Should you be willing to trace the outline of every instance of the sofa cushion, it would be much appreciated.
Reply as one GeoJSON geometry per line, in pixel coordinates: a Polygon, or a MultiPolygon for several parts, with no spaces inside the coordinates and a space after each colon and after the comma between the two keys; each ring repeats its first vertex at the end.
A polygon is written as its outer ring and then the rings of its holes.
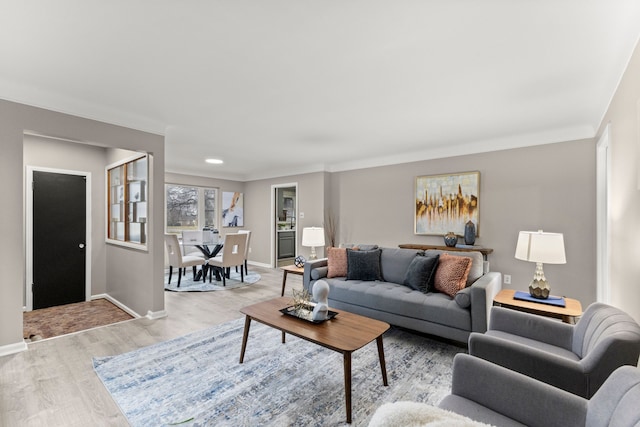
{"type": "Polygon", "coordinates": [[[374,282],[356,281],[346,281],[341,278],[326,279],[330,286],[329,299],[329,306],[334,301],[416,319],[422,320],[463,330],[471,330],[471,313],[469,309],[463,309],[451,298],[445,294],[439,293],[430,293],[426,294],[403,285],[389,282],[378,281],[374,282]]]}
{"type": "Polygon", "coordinates": [[[429,254],[437,254],[448,253],[449,255],[467,257],[472,259],[471,269],[467,278],[467,286],[469,286],[482,276],[484,272],[484,261],[482,253],[478,251],[454,251],[432,250],[428,250],[424,253],[429,254]]]}
{"type": "Polygon", "coordinates": [[[425,293],[430,291],[433,286],[433,282],[434,274],[438,264],[439,255],[436,255],[430,256],[415,256],[412,260],[406,272],[403,284],[411,288],[425,293]]]}
{"type": "Polygon", "coordinates": [[[448,295],[454,297],[457,292],[466,287],[467,280],[472,262],[470,258],[458,256],[453,256],[443,252],[439,259],[438,267],[435,273],[435,289],[448,295]]]}
{"type": "Polygon", "coordinates": [[[343,277],[347,275],[347,256],[345,248],[341,248],[329,247],[327,250],[327,268],[328,266],[327,276],[328,278],[337,277],[343,277]]]}
{"type": "Polygon", "coordinates": [[[382,277],[380,263],[380,257],[381,253],[380,249],[369,251],[364,251],[347,249],[347,274],[346,276],[347,280],[358,280],[369,281],[382,280],[382,277]]]}
{"type": "Polygon", "coordinates": [[[413,259],[418,254],[423,253],[421,251],[413,249],[391,248],[381,248],[381,268],[383,280],[389,282],[400,284],[404,283],[406,273],[413,259]]]}

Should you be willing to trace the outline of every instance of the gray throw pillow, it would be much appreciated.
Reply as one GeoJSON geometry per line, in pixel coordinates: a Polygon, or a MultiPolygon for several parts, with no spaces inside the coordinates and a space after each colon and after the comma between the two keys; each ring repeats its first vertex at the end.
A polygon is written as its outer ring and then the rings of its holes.
{"type": "Polygon", "coordinates": [[[380,249],[370,251],[354,250],[347,249],[347,280],[356,280],[369,281],[382,280],[380,264],[380,249]]]}
{"type": "Polygon", "coordinates": [[[415,290],[418,290],[424,293],[433,291],[434,287],[433,281],[439,258],[438,254],[430,256],[415,256],[411,262],[407,270],[403,284],[415,290]]]}
{"type": "Polygon", "coordinates": [[[457,292],[454,297],[455,302],[462,308],[468,308],[471,304],[471,299],[470,295],[471,291],[471,287],[467,287],[457,292]]]}

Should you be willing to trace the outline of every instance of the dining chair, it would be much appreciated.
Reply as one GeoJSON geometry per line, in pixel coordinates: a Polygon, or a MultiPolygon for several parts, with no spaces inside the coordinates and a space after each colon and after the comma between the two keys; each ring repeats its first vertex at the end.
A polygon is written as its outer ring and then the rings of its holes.
{"type": "Polygon", "coordinates": [[[196,256],[203,258],[205,258],[205,256],[201,250],[196,247],[196,245],[203,245],[204,232],[200,230],[185,230],[181,232],[182,234],[182,251],[183,255],[196,256]]]}
{"type": "Polygon", "coordinates": [[[183,257],[177,235],[169,234],[164,234],[165,245],[169,261],[169,273],[168,284],[170,284],[172,275],[173,267],[178,267],[178,287],[180,287],[182,272],[186,267],[193,267],[194,280],[196,276],[196,268],[198,265],[202,266],[206,261],[201,257],[187,255],[183,257]]]}
{"type": "MultiPolygon", "coordinates": [[[[246,234],[230,233],[225,236],[222,254],[207,260],[208,266],[217,268],[223,271],[222,272],[223,286],[226,286],[226,280],[229,276],[230,271],[230,267],[236,266],[240,266],[241,280],[244,283],[244,272],[243,265],[245,258],[245,251],[247,240],[246,234]]],[[[211,283],[211,277],[212,269],[209,269],[209,279],[211,283]]]]}
{"type": "MultiPolygon", "coordinates": [[[[238,230],[238,234],[245,234],[246,236],[246,243],[244,255],[244,264],[245,274],[248,274],[248,268],[247,264],[248,256],[250,245],[251,231],[249,230],[238,230]]],[[[236,270],[237,272],[237,268],[236,266],[236,270]]]]}

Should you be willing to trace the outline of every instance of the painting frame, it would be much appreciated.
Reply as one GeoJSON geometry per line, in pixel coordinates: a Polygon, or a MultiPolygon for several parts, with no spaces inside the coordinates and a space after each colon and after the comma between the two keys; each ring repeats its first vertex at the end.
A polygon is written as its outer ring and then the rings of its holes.
{"type": "Polygon", "coordinates": [[[244,194],[241,192],[234,192],[222,191],[222,226],[226,228],[229,227],[244,227],[244,194]]]}
{"type": "Polygon", "coordinates": [[[470,220],[474,223],[477,237],[479,236],[480,224],[480,171],[474,171],[456,173],[416,176],[414,184],[414,235],[435,235],[442,236],[450,232],[460,236],[464,236],[465,224],[470,220]]]}

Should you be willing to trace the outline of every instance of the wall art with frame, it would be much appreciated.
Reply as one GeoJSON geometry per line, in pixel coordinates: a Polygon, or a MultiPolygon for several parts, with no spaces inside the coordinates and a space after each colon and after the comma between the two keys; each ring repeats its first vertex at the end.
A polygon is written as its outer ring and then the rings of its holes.
{"type": "Polygon", "coordinates": [[[243,206],[243,193],[237,192],[222,192],[222,223],[224,227],[244,227],[243,206]]]}
{"type": "Polygon", "coordinates": [[[415,182],[415,210],[414,233],[422,235],[444,235],[450,232],[464,236],[465,224],[470,220],[475,224],[476,236],[479,235],[480,172],[469,172],[424,176],[417,176],[415,182]]]}

